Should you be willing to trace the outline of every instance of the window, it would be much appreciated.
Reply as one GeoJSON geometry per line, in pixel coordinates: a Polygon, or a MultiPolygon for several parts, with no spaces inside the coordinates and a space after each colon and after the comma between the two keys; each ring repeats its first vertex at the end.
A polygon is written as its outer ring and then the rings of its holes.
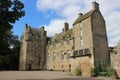
{"type": "Polygon", "coordinates": [[[80,26],[82,26],[82,22],[80,22],[80,26]]]}
{"type": "Polygon", "coordinates": [[[34,37],[36,37],[37,40],[39,36],[38,34],[34,37]]]}
{"type": "Polygon", "coordinates": [[[50,61],[50,53],[48,56],[48,61],[50,61]]]}
{"type": "Polygon", "coordinates": [[[83,31],[84,30],[80,29],[80,36],[83,36],[83,31]]]}
{"type": "Polygon", "coordinates": [[[68,51],[67,54],[67,59],[70,59],[70,51],[68,51]]]}
{"type": "Polygon", "coordinates": [[[36,57],[34,60],[35,63],[38,63],[38,59],[36,57]]]}
{"type": "Polygon", "coordinates": [[[67,40],[67,45],[71,44],[70,43],[70,40],[67,40]]]}
{"type": "Polygon", "coordinates": [[[35,46],[37,49],[38,45],[37,42],[35,42],[35,46]]]}
{"type": "Polygon", "coordinates": [[[53,60],[56,60],[56,53],[54,51],[53,56],[53,60]]]}
{"type": "Polygon", "coordinates": [[[85,54],[90,54],[90,49],[84,49],[84,54],[87,55],[85,54]]]}
{"type": "Polygon", "coordinates": [[[80,45],[83,46],[83,39],[80,39],[80,45]]]}
{"type": "Polygon", "coordinates": [[[79,56],[83,55],[83,50],[79,50],[79,56]]]}
{"type": "Polygon", "coordinates": [[[64,52],[62,52],[61,55],[61,60],[64,60],[64,52]]]}

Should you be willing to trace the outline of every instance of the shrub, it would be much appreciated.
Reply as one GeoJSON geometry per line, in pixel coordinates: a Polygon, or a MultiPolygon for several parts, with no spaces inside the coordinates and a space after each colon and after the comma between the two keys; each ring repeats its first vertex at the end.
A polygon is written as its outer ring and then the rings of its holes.
{"type": "Polygon", "coordinates": [[[99,76],[106,76],[108,74],[105,72],[99,72],[99,76]]]}
{"type": "Polygon", "coordinates": [[[95,75],[95,69],[93,68],[91,68],[91,76],[94,77],[95,75]]]}
{"type": "Polygon", "coordinates": [[[110,66],[106,68],[107,76],[112,77],[116,77],[115,70],[111,67],[110,66]]]}
{"type": "Polygon", "coordinates": [[[76,75],[79,76],[77,75],[82,75],[82,73],[80,69],[78,68],[76,68],[76,75]]]}
{"type": "Polygon", "coordinates": [[[91,68],[91,76],[94,77],[98,75],[98,69],[96,68],[91,68]]]}

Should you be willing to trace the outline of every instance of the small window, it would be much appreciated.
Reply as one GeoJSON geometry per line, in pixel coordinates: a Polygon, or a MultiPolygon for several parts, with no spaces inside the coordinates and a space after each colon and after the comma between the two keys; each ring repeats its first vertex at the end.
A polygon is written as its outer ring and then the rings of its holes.
{"type": "Polygon", "coordinates": [[[80,26],[82,26],[82,22],[80,22],[80,26]]]}
{"type": "Polygon", "coordinates": [[[83,31],[84,30],[80,29],[80,36],[83,36],[83,31]]]}
{"type": "Polygon", "coordinates": [[[70,59],[70,51],[68,51],[67,54],[67,59],[70,59]]]}
{"type": "Polygon", "coordinates": [[[61,55],[61,60],[64,60],[64,52],[62,52],[61,55]]]}
{"type": "Polygon", "coordinates": [[[37,33],[36,38],[37,40],[39,36],[39,35],[37,33]]]}
{"type": "Polygon", "coordinates": [[[35,42],[35,46],[37,49],[38,45],[38,44],[39,43],[35,42]]]}
{"type": "Polygon", "coordinates": [[[56,53],[54,51],[53,56],[53,60],[56,60],[56,53]]]}
{"type": "Polygon", "coordinates": [[[35,63],[38,63],[38,59],[36,57],[34,60],[35,63]]]}
{"type": "Polygon", "coordinates": [[[48,61],[50,61],[50,53],[48,56],[48,61]]]}
{"type": "Polygon", "coordinates": [[[83,46],[83,39],[80,39],[80,45],[83,46]]]}

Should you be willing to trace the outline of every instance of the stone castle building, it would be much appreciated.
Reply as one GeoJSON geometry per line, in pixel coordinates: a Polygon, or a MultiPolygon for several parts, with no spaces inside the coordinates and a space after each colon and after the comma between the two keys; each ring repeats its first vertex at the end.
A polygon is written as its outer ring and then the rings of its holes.
{"type": "Polygon", "coordinates": [[[116,46],[111,50],[110,55],[111,64],[113,68],[116,72],[118,77],[120,78],[120,41],[117,46],[116,46]]]}
{"type": "Polygon", "coordinates": [[[46,34],[46,32],[43,27],[39,29],[32,28],[29,26],[27,24],[21,38],[21,45],[20,62],[19,69],[22,70],[45,70],[43,69],[50,70],[68,71],[73,75],[75,75],[76,71],[77,67],[78,68],[82,71],[82,75],[85,76],[90,76],[91,74],[90,70],[92,69],[90,68],[94,68],[97,66],[96,63],[98,61],[103,60],[105,64],[108,64],[109,60],[108,43],[107,38],[105,21],[99,9],[99,4],[95,2],[93,2],[92,5],[93,9],[88,12],[84,14],[80,13],[78,17],[73,24],[73,28],[69,29],[69,25],[68,23],[64,23],[64,27],[61,33],[55,35],[51,37],[47,37],[46,34]]]}

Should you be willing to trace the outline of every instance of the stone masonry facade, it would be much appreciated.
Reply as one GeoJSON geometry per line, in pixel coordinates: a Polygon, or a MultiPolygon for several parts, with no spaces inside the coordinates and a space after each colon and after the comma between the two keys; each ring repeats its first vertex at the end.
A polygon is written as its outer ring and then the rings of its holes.
{"type": "Polygon", "coordinates": [[[90,68],[94,68],[97,66],[96,63],[98,61],[103,60],[106,65],[109,63],[108,41],[107,38],[106,30],[106,26],[105,21],[99,9],[99,4],[95,2],[93,2],[92,5],[93,8],[88,12],[84,14],[81,13],[80,12],[78,17],[73,24],[73,28],[69,29],[69,25],[68,23],[64,23],[64,27],[61,33],[55,35],[51,37],[47,37],[46,34],[46,32],[43,27],[39,29],[31,28],[30,26],[26,25],[26,26],[21,39],[21,45],[20,64],[19,69],[22,70],[49,70],[66,71],[70,73],[72,74],[70,75],[76,75],[76,69],[79,68],[82,72],[82,76],[90,76],[91,74],[90,70],[92,69],[90,68]]]}
{"type": "Polygon", "coordinates": [[[111,64],[112,66],[116,71],[118,77],[120,78],[120,41],[117,46],[116,45],[110,53],[110,59],[111,57],[110,61],[111,59],[111,64]]]}
{"type": "Polygon", "coordinates": [[[36,29],[32,28],[26,24],[25,29],[21,38],[21,45],[20,60],[19,69],[22,70],[35,70],[39,69],[40,70],[45,69],[45,65],[46,59],[45,61],[46,54],[45,56],[46,48],[46,42],[47,38],[46,35],[46,31],[44,31],[44,27],[43,27],[40,29],[36,29]]]}

